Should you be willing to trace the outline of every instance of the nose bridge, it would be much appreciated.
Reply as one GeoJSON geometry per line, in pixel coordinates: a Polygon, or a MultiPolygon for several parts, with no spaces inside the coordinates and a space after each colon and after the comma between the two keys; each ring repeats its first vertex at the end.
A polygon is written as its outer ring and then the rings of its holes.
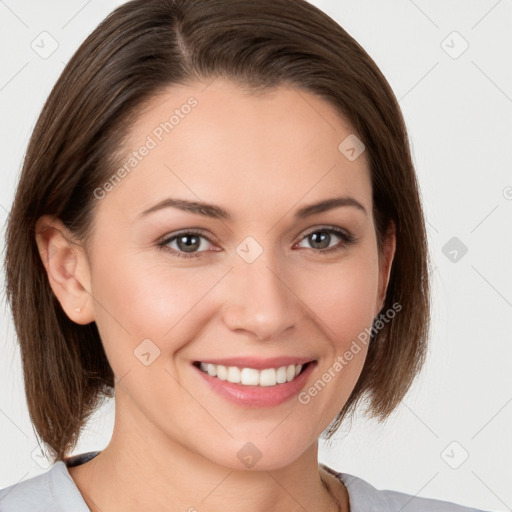
{"type": "Polygon", "coordinates": [[[247,331],[261,339],[279,336],[281,332],[296,323],[296,309],[293,305],[293,295],[284,281],[285,275],[278,267],[278,263],[272,250],[268,248],[260,248],[260,254],[255,257],[257,248],[249,240],[248,245],[240,244],[235,255],[235,263],[231,275],[229,286],[230,291],[225,308],[224,321],[230,329],[242,329],[247,331]]]}

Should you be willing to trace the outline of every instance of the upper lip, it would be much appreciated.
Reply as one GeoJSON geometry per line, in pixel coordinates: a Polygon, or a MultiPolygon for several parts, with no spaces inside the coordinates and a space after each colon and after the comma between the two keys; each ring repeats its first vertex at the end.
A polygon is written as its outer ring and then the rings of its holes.
{"type": "Polygon", "coordinates": [[[284,356],[263,359],[254,357],[246,356],[248,357],[237,357],[217,359],[203,359],[196,361],[198,362],[227,366],[233,366],[241,368],[252,368],[256,369],[275,368],[292,365],[303,364],[313,361],[314,359],[310,357],[284,356]]]}

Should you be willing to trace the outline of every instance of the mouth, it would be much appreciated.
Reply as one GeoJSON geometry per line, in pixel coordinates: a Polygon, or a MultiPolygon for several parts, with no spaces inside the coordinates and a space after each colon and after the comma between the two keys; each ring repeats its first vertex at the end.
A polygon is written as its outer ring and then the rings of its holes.
{"type": "Polygon", "coordinates": [[[207,389],[233,404],[237,406],[251,409],[258,408],[269,408],[278,406],[294,399],[307,384],[318,363],[317,359],[290,357],[281,357],[263,360],[252,358],[237,358],[218,360],[196,361],[191,365],[199,378],[200,385],[206,385],[207,389]]]}
{"type": "Polygon", "coordinates": [[[296,362],[275,366],[261,367],[263,363],[255,364],[252,366],[214,364],[210,362],[196,361],[192,364],[197,368],[204,373],[218,380],[249,387],[271,387],[283,385],[293,381],[302,374],[307,371],[308,367],[317,361],[312,360],[300,363],[296,362]],[[253,366],[261,366],[257,369],[253,366]]]}

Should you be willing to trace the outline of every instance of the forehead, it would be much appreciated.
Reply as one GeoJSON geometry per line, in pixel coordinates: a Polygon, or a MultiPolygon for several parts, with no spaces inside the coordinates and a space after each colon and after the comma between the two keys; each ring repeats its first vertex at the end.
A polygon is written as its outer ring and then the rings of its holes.
{"type": "Polygon", "coordinates": [[[166,195],[226,205],[226,209],[254,216],[254,209],[265,205],[276,210],[291,209],[294,205],[342,195],[353,195],[371,210],[371,186],[365,151],[356,160],[349,160],[340,149],[340,144],[354,135],[350,126],[330,103],[308,91],[287,85],[281,85],[263,93],[253,94],[230,80],[216,79],[209,83],[200,82],[171,87],[148,102],[129,129],[120,165],[125,167],[121,186],[114,186],[107,198],[109,203],[115,203],[129,215],[132,210],[140,211],[166,195]]]}

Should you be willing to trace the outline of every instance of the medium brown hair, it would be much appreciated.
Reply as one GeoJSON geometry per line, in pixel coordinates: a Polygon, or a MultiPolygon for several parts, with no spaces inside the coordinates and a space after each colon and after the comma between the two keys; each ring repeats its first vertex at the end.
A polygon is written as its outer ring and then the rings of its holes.
{"type": "Polygon", "coordinates": [[[76,445],[78,437],[103,397],[113,397],[114,375],[106,357],[95,322],[82,326],[70,321],[53,294],[35,240],[35,222],[44,214],[57,216],[78,239],[86,242],[92,230],[96,201],[94,192],[120,164],[116,159],[134,119],[145,103],[174,84],[185,84],[225,76],[251,91],[264,91],[278,85],[288,85],[313,93],[327,101],[349,124],[366,147],[371,176],[374,216],[379,252],[390,220],[396,225],[396,251],[383,310],[388,310],[397,302],[403,309],[377,332],[373,331],[363,370],[348,401],[329,427],[329,438],[364,396],[368,398],[370,414],[383,422],[401,401],[425,360],[430,311],[427,240],[416,175],[412,163],[405,124],[395,94],[374,62],[357,42],[327,14],[303,0],[133,0],[118,7],[87,38],[72,57],[50,93],[31,136],[8,223],[6,259],[7,293],[21,350],[25,388],[30,416],[37,432],[57,460],[63,460],[76,445]]]}

